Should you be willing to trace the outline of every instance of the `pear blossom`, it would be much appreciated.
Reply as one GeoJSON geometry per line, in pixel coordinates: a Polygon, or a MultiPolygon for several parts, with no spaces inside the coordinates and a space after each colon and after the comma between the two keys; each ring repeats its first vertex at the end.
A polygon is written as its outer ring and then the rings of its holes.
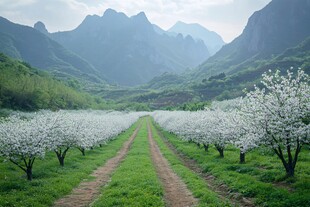
{"type": "Polygon", "coordinates": [[[67,152],[70,148],[75,147],[79,149],[85,154],[85,150],[90,149],[96,146],[106,143],[114,137],[127,129],[142,116],[146,115],[146,113],[134,112],[117,112],[95,111],[60,111],[56,112],[46,111],[42,111],[35,113],[15,113],[7,118],[0,120],[0,155],[13,163],[23,170],[27,175],[28,180],[32,180],[32,170],[34,162],[36,158],[44,158],[46,151],[54,151],[59,161],[60,165],[64,166],[64,160],[67,152]]]}
{"type": "Polygon", "coordinates": [[[295,167],[302,147],[305,144],[309,144],[310,140],[309,136],[310,128],[309,122],[310,112],[310,98],[309,77],[303,70],[298,69],[297,74],[294,76],[292,69],[287,71],[287,76],[281,76],[280,71],[276,71],[273,75],[271,72],[263,74],[263,78],[262,83],[265,87],[261,89],[256,86],[254,91],[247,93],[242,109],[243,112],[248,116],[251,121],[251,125],[262,129],[262,135],[259,140],[260,144],[271,148],[280,159],[286,171],[287,176],[294,176],[295,167]]]}
{"type": "Polygon", "coordinates": [[[52,113],[48,112],[49,113],[40,113],[33,116],[32,118],[28,119],[19,115],[15,115],[11,116],[0,122],[0,155],[4,157],[16,165],[26,173],[28,180],[32,180],[32,170],[34,162],[36,158],[44,158],[47,146],[48,135],[54,124],[56,120],[54,116],[48,116],[52,113]]]}

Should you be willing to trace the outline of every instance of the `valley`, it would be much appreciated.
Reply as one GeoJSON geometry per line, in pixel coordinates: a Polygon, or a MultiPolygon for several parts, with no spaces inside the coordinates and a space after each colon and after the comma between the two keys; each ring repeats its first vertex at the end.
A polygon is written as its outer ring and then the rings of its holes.
{"type": "Polygon", "coordinates": [[[310,0],[291,0],[219,1],[207,0],[157,1],[113,0],[97,1],[75,0],[65,1],[14,0],[0,2],[0,207],[113,207],[204,207],[256,207],[310,207],[310,26],[310,0]]]}

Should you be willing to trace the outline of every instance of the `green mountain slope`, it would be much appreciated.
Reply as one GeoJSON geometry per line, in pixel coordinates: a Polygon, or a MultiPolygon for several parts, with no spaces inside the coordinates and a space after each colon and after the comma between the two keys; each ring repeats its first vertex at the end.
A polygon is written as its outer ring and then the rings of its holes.
{"type": "Polygon", "coordinates": [[[245,95],[243,91],[246,87],[249,91],[253,89],[254,84],[260,85],[261,75],[270,69],[274,71],[274,70],[278,69],[285,73],[285,71],[293,67],[295,71],[300,67],[304,69],[306,73],[310,74],[310,37],[295,47],[289,48],[280,54],[270,59],[253,61],[250,63],[244,63],[243,67],[247,68],[247,70],[237,71],[233,73],[229,74],[222,73],[206,78],[201,81],[190,81],[190,77],[185,75],[169,74],[164,74],[153,79],[153,80],[141,87],[144,91],[135,90],[135,93],[127,96],[121,95],[115,96],[114,98],[124,101],[141,102],[147,103],[151,109],[171,108],[186,109],[186,110],[191,109],[195,110],[202,109],[209,100],[216,99],[221,100],[234,98],[245,95]]]}
{"type": "Polygon", "coordinates": [[[184,83],[186,80],[187,79],[183,76],[177,74],[171,73],[165,73],[163,74],[155,77],[150,81],[148,83],[141,86],[139,87],[142,88],[147,89],[162,90],[174,88],[178,88],[181,86],[179,85],[184,85],[184,83]]]}
{"type": "Polygon", "coordinates": [[[101,99],[96,99],[85,93],[80,92],[75,88],[79,88],[78,82],[74,81],[70,81],[65,84],[51,77],[47,72],[38,70],[33,68],[27,63],[14,60],[1,53],[0,54],[0,108],[6,108],[22,110],[53,109],[67,109],[90,108],[97,108],[102,103],[101,99]]]}
{"type": "Polygon", "coordinates": [[[0,52],[4,53],[10,56],[27,62],[34,66],[51,72],[61,78],[75,77],[82,80],[86,80],[94,82],[100,82],[102,81],[96,69],[86,61],[49,38],[45,35],[30,27],[16,24],[13,23],[4,18],[0,17],[0,52]]]}
{"type": "Polygon", "coordinates": [[[296,70],[300,67],[306,71],[306,73],[310,74],[310,37],[295,47],[286,49],[283,53],[271,59],[265,60],[259,60],[249,63],[242,65],[248,69],[237,72],[237,71],[228,75],[224,77],[215,76],[211,76],[210,78],[202,80],[202,82],[193,84],[191,87],[193,91],[195,91],[200,96],[202,100],[209,100],[216,97],[219,99],[228,99],[233,98],[244,95],[243,88],[252,89],[254,84],[260,85],[261,75],[266,72],[270,69],[274,71],[274,70],[278,69],[284,72],[292,67],[296,70]]]}

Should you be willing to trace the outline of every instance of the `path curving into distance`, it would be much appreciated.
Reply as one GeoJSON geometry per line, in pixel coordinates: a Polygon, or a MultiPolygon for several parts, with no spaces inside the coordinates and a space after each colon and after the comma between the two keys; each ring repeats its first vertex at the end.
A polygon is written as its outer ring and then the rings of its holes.
{"type": "Polygon", "coordinates": [[[152,132],[149,121],[147,124],[148,130],[148,137],[152,158],[155,167],[159,178],[164,188],[164,198],[167,206],[172,207],[185,207],[194,206],[198,201],[193,197],[192,193],[188,190],[185,184],[173,171],[169,165],[168,161],[164,157],[161,153],[159,148],[154,140],[152,136],[152,132]]]}
{"type": "Polygon", "coordinates": [[[79,186],[74,189],[70,194],[58,200],[54,203],[54,207],[80,207],[89,206],[100,194],[100,188],[109,182],[111,175],[114,171],[119,165],[121,161],[125,158],[137,134],[140,129],[141,125],[137,127],[137,128],[131,136],[128,141],[125,142],[122,147],[118,152],[116,156],[110,159],[106,162],[104,166],[100,167],[90,175],[96,178],[92,181],[81,182],[79,186]]]}

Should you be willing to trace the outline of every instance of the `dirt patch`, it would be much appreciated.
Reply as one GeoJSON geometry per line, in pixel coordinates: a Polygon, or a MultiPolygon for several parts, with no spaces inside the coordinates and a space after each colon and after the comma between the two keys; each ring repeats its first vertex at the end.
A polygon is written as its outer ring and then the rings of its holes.
{"type": "Polygon", "coordinates": [[[287,190],[291,193],[295,191],[296,190],[287,183],[283,181],[281,182],[276,182],[272,183],[273,186],[279,188],[281,188],[287,190]]]}
{"type": "Polygon", "coordinates": [[[55,207],[80,207],[89,206],[97,197],[100,193],[101,186],[106,185],[109,181],[111,175],[121,162],[126,156],[141,126],[137,127],[137,128],[129,139],[129,140],[124,143],[122,148],[118,152],[116,156],[110,159],[106,162],[104,166],[98,168],[90,175],[96,178],[92,181],[87,182],[87,181],[83,182],[77,187],[68,195],[56,201],[54,204],[55,207]]]}
{"type": "Polygon", "coordinates": [[[255,206],[253,200],[250,198],[246,198],[244,197],[240,194],[236,192],[232,192],[232,191],[229,187],[222,183],[220,185],[216,178],[212,175],[207,173],[204,173],[203,170],[199,166],[196,161],[189,158],[185,155],[180,152],[165,138],[161,132],[157,128],[157,132],[164,142],[173,153],[181,160],[184,165],[193,171],[205,180],[207,181],[208,187],[219,195],[221,199],[225,200],[229,199],[229,200],[234,206],[249,207],[253,207],[255,206]]]}
{"type": "Polygon", "coordinates": [[[184,183],[173,171],[170,167],[168,162],[161,153],[159,149],[152,136],[152,133],[149,122],[148,124],[148,136],[152,158],[154,164],[156,168],[157,173],[163,185],[164,189],[164,196],[167,206],[176,207],[186,207],[196,205],[197,201],[193,196],[184,183]]]}

